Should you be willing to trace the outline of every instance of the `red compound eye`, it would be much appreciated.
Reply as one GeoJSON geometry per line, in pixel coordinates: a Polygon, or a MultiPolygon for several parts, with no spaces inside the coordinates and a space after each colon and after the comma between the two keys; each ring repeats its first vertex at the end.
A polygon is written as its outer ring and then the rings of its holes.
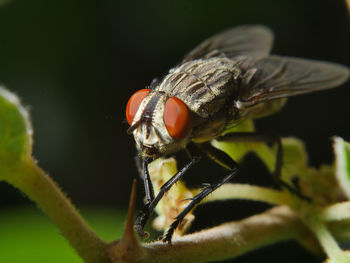
{"type": "Polygon", "coordinates": [[[151,90],[149,89],[141,89],[133,94],[129,100],[127,104],[126,111],[126,117],[129,124],[130,125],[132,124],[133,120],[134,117],[140,105],[144,98],[148,95],[151,90]]]}
{"type": "Polygon", "coordinates": [[[188,133],[191,125],[191,116],[189,110],[184,102],[176,97],[171,97],[166,101],[163,118],[166,128],[172,138],[177,139],[181,139],[185,137],[188,133]]]}

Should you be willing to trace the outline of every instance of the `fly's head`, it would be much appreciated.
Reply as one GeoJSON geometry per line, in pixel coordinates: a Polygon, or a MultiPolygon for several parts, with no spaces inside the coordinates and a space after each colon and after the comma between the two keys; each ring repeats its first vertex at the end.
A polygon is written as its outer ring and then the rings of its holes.
{"type": "Polygon", "coordinates": [[[163,92],[159,91],[153,91],[149,89],[142,89],[132,95],[127,104],[126,113],[127,120],[130,126],[128,133],[133,134],[138,149],[143,157],[157,158],[176,151],[184,147],[187,143],[189,139],[191,127],[191,114],[188,108],[184,102],[176,97],[170,97],[163,92]]]}

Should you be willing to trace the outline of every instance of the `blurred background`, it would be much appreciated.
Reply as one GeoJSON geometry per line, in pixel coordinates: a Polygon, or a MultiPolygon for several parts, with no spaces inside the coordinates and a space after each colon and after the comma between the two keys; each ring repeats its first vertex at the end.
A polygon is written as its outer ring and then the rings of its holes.
{"type": "MultiPolygon", "coordinates": [[[[34,155],[40,164],[55,180],[94,225],[108,240],[118,237],[118,227],[123,225],[123,212],[126,208],[132,180],[138,177],[133,159],[136,152],[133,137],[126,135],[125,106],[132,93],[148,85],[154,77],[162,76],[196,45],[206,38],[226,28],[244,24],[263,24],[272,28],[275,33],[274,54],[302,57],[336,62],[350,66],[350,29],[348,12],[342,0],[284,0],[191,1],[187,0],[167,1],[124,1],[108,0],[72,1],[68,0],[0,1],[0,82],[21,97],[23,103],[30,108],[35,133],[34,155]]],[[[310,155],[310,163],[315,166],[332,162],[331,136],[338,135],[350,141],[349,108],[350,82],[340,88],[290,99],[281,112],[257,122],[257,131],[284,136],[297,136],[305,141],[310,155]]],[[[57,253],[57,262],[70,259],[74,262],[80,261],[43,214],[21,193],[5,183],[0,183],[0,262],[21,262],[21,254],[29,262],[44,262],[46,253],[57,253]],[[50,234],[45,234],[46,225],[50,234]]],[[[199,207],[196,211],[196,221],[190,231],[216,225],[227,220],[239,219],[266,209],[266,205],[244,202],[221,202],[199,207]]],[[[320,262],[293,242],[287,242],[256,251],[233,261],[236,262],[253,262],[264,259],[274,262],[320,262]]],[[[242,164],[242,172],[235,181],[269,185],[270,179],[262,163],[253,156],[248,156],[242,164]]],[[[214,182],[226,172],[207,162],[203,162],[185,177],[190,185],[198,186],[205,182],[214,182]]],[[[139,179],[138,206],[142,205],[143,190],[139,179]]]]}

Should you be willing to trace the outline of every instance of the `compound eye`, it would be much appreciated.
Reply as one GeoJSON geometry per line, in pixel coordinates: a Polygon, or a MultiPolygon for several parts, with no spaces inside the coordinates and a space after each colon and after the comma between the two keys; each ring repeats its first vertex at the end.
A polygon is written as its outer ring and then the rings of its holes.
{"type": "Polygon", "coordinates": [[[188,133],[190,129],[191,125],[191,116],[188,108],[183,101],[176,97],[171,97],[166,101],[165,105],[163,119],[167,130],[171,137],[175,139],[181,139],[185,137],[188,133]]]}
{"type": "Polygon", "coordinates": [[[129,124],[130,125],[132,124],[134,117],[137,112],[140,105],[144,98],[148,95],[151,90],[149,89],[141,89],[133,94],[130,98],[127,104],[126,111],[126,117],[129,124]]]}

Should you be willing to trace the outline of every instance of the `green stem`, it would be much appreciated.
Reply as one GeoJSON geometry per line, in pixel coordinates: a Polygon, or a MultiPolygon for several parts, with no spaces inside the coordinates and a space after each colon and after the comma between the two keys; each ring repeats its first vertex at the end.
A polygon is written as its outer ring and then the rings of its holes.
{"type": "Polygon", "coordinates": [[[104,241],[100,239],[84,220],[70,201],[53,180],[40,168],[31,160],[30,160],[22,165],[14,165],[11,170],[12,176],[7,177],[7,181],[28,195],[30,199],[37,203],[40,207],[51,219],[59,228],[64,236],[84,261],[90,263],[101,263],[105,261],[104,251],[107,245],[104,241]]]}
{"type": "Polygon", "coordinates": [[[323,209],[321,214],[320,217],[322,220],[327,221],[336,221],[348,219],[350,218],[350,213],[349,215],[350,207],[350,202],[348,201],[345,202],[337,203],[329,206],[323,209]]]}
{"type": "MultiPolygon", "coordinates": [[[[264,202],[277,205],[286,205],[292,208],[294,208],[304,202],[288,192],[279,191],[263,187],[244,184],[225,184],[206,198],[203,202],[207,202],[219,200],[236,199],[240,199],[264,202]]],[[[194,192],[200,191],[198,188],[194,192]]]]}
{"type": "Polygon", "coordinates": [[[339,258],[343,253],[343,252],[332,235],[329,231],[324,224],[315,222],[314,221],[312,222],[308,222],[308,225],[317,237],[323,249],[326,253],[329,258],[339,258]]]}

